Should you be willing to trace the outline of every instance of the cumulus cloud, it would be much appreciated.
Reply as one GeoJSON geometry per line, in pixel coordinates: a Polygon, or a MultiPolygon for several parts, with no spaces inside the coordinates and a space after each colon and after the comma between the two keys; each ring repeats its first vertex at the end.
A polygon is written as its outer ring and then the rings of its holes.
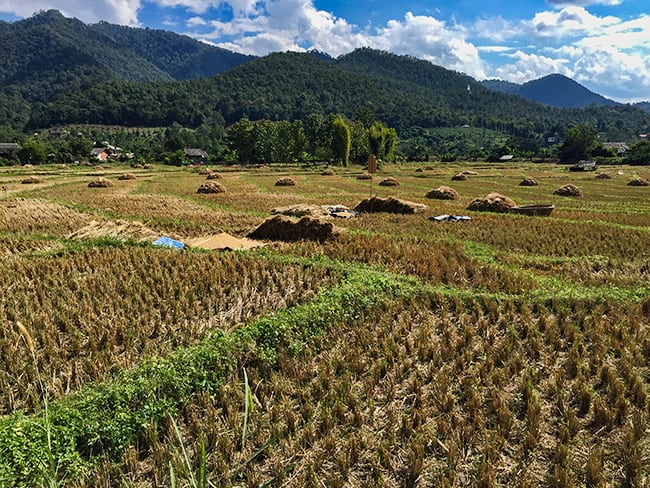
{"type": "Polygon", "coordinates": [[[583,35],[604,29],[609,26],[618,24],[621,20],[612,16],[602,17],[594,16],[582,7],[567,7],[557,11],[549,11],[537,13],[530,23],[532,25],[535,34],[545,37],[562,37],[578,35],[583,35]]]}
{"type": "Polygon", "coordinates": [[[67,17],[75,17],[87,23],[93,23],[101,20],[124,25],[139,25],[137,13],[141,5],[140,0],[98,0],[90,2],[86,0],[24,0],[20,1],[10,0],[0,0],[0,11],[11,13],[19,17],[28,17],[41,10],[58,9],[67,17]]]}
{"type": "Polygon", "coordinates": [[[547,2],[550,6],[555,7],[575,6],[586,7],[594,5],[616,6],[622,3],[622,0],[547,0],[547,2]]]}

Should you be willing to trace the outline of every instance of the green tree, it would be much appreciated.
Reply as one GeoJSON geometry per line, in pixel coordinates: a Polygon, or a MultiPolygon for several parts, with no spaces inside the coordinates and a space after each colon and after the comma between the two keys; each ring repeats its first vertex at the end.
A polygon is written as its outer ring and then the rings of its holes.
{"type": "Polygon", "coordinates": [[[375,122],[370,127],[368,131],[368,140],[371,152],[379,159],[390,161],[394,158],[394,154],[397,143],[397,133],[395,129],[387,127],[386,125],[380,122],[375,122]]]}
{"type": "Polygon", "coordinates": [[[641,140],[630,147],[625,156],[626,161],[631,164],[641,165],[646,164],[644,165],[650,164],[650,141],[646,140],[641,140]]]}
{"type": "Polygon", "coordinates": [[[341,115],[338,115],[333,118],[331,126],[332,130],[332,153],[335,159],[338,160],[340,165],[347,167],[349,163],[349,159],[351,144],[351,136],[349,124],[346,121],[341,115]]]}
{"type": "Polygon", "coordinates": [[[253,161],[253,125],[248,118],[243,118],[228,128],[227,133],[229,144],[229,148],[237,154],[238,159],[241,163],[253,161]]]}
{"type": "Polygon", "coordinates": [[[32,139],[28,139],[23,144],[18,153],[18,157],[22,164],[41,164],[46,162],[48,151],[46,146],[42,142],[32,139]]]}
{"type": "Polygon", "coordinates": [[[575,163],[581,160],[590,158],[594,151],[599,145],[596,129],[592,126],[588,124],[578,124],[569,128],[566,133],[565,138],[560,149],[560,157],[563,162],[575,163]]]}

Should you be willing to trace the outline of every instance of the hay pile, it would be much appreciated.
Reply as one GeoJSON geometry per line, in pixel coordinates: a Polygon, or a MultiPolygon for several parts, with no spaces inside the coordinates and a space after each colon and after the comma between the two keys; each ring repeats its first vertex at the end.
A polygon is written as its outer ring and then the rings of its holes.
{"type": "Polygon", "coordinates": [[[396,178],[392,177],[388,177],[379,182],[379,186],[384,186],[388,187],[399,186],[400,184],[398,180],[396,178]]]}
{"type": "Polygon", "coordinates": [[[452,182],[453,181],[464,181],[468,179],[468,176],[463,173],[459,173],[451,177],[452,182]]]}
{"type": "Polygon", "coordinates": [[[213,170],[209,168],[204,168],[206,167],[199,169],[199,175],[204,176],[205,176],[209,175],[213,173],[213,170]]]}
{"type": "Polygon", "coordinates": [[[154,167],[152,164],[144,164],[143,166],[143,170],[144,169],[150,170],[155,168],[154,167]]]}
{"type": "Polygon", "coordinates": [[[134,175],[135,174],[130,173],[125,173],[118,176],[118,180],[134,180],[138,178],[134,175]]]}
{"type": "Polygon", "coordinates": [[[290,177],[284,177],[279,179],[275,182],[275,186],[294,186],[296,185],[296,181],[294,178],[290,177]]]}
{"type": "Polygon", "coordinates": [[[68,238],[85,239],[111,238],[121,240],[152,241],[159,237],[160,234],[147,227],[141,222],[125,220],[118,220],[116,221],[105,221],[107,222],[92,221],[86,226],[74,232],[67,236],[68,238]]]}
{"type": "Polygon", "coordinates": [[[372,178],[372,174],[368,173],[363,173],[355,177],[359,180],[371,180],[372,178]]]}
{"type": "Polygon", "coordinates": [[[323,176],[332,176],[336,175],[335,171],[331,169],[327,168],[321,172],[322,177],[323,176]]]}
{"type": "Polygon", "coordinates": [[[466,176],[477,176],[479,173],[475,171],[468,170],[464,170],[459,174],[462,174],[466,176]]]}
{"type": "Polygon", "coordinates": [[[135,169],[142,169],[145,167],[142,164],[138,163],[135,163],[131,164],[131,167],[135,169]]]}
{"type": "Polygon", "coordinates": [[[37,184],[44,183],[44,178],[37,176],[31,176],[26,178],[21,181],[22,184],[37,184]]]}
{"type": "Polygon", "coordinates": [[[204,194],[211,194],[222,193],[226,192],[225,187],[221,184],[215,181],[210,182],[201,184],[197,190],[197,193],[204,194]]]}
{"type": "Polygon", "coordinates": [[[311,204],[298,204],[293,206],[283,207],[278,207],[271,209],[271,215],[282,215],[294,217],[302,217],[307,216],[316,218],[329,216],[329,212],[319,205],[311,204]]]}
{"type": "Polygon", "coordinates": [[[291,242],[302,240],[311,240],[321,242],[334,237],[340,233],[342,230],[330,222],[324,221],[306,216],[297,221],[287,216],[281,215],[276,215],[267,219],[252,232],[247,237],[258,240],[265,240],[263,239],[291,242]]]}
{"type": "Polygon", "coordinates": [[[650,182],[640,177],[636,177],[635,179],[631,180],[628,184],[628,186],[650,186],[650,182]]]}
{"type": "Polygon", "coordinates": [[[478,211],[499,212],[503,213],[508,211],[511,207],[515,207],[516,203],[511,199],[496,192],[491,192],[482,197],[474,199],[467,207],[468,210],[478,211]]]}
{"type": "Polygon", "coordinates": [[[375,212],[382,212],[400,214],[412,214],[424,212],[427,208],[426,205],[421,204],[391,197],[386,198],[372,197],[361,201],[354,209],[355,211],[368,213],[375,212]]]}
{"type": "Polygon", "coordinates": [[[556,195],[572,197],[583,197],[583,192],[578,187],[572,184],[566,184],[554,191],[555,196],[556,195]]]}
{"type": "Polygon", "coordinates": [[[91,188],[105,188],[114,186],[112,181],[108,179],[103,177],[99,177],[99,178],[90,182],[89,181],[88,187],[91,188]]]}
{"type": "Polygon", "coordinates": [[[241,238],[225,233],[221,233],[207,237],[203,237],[190,240],[186,244],[191,247],[212,250],[246,250],[264,246],[264,243],[245,238],[241,238]]]}
{"type": "Polygon", "coordinates": [[[612,177],[610,174],[606,173],[600,173],[595,176],[596,179],[612,179],[612,177]]]}
{"type": "Polygon", "coordinates": [[[209,180],[211,180],[222,179],[222,175],[220,173],[216,172],[211,172],[213,173],[208,174],[206,179],[209,180]]]}
{"type": "Polygon", "coordinates": [[[414,171],[417,173],[422,173],[423,171],[424,170],[420,167],[419,167],[414,171]]]}
{"type": "Polygon", "coordinates": [[[455,200],[459,198],[459,193],[454,189],[447,186],[443,185],[438,187],[427,192],[425,196],[430,199],[447,200],[455,200]]]}
{"type": "Polygon", "coordinates": [[[523,179],[522,180],[519,184],[519,186],[529,186],[527,187],[537,186],[539,185],[538,181],[533,178],[528,177],[523,179]]]}

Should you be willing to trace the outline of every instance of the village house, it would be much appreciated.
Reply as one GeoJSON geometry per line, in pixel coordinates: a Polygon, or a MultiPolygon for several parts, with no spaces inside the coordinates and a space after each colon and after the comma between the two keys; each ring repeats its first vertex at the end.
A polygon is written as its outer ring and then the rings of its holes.
{"type": "Polygon", "coordinates": [[[184,151],[185,157],[189,159],[193,163],[197,164],[198,163],[203,163],[207,161],[208,157],[208,153],[202,149],[196,148],[186,148],[184,151]]]}

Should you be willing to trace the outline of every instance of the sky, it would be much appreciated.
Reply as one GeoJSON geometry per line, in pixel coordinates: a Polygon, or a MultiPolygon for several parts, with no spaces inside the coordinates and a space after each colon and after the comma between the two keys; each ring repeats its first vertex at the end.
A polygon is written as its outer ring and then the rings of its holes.
{"type": "Polygon", "coordinates": [[[261,56],[271,52],[319,50],[336,57],[360,47],[369,47],[399,54],[410,55],[471,76],[478,80],[495,79],[521,83],[555,73],[566,75],[594,92],[621,102],[650,101],[650,1],[644,0],[370,0],[0,0],[0,19],[11,22],[32,15],[40,10],[59,9],[66,17],[75,17],[87,23],[94,23],[102,20],[123,25],[165,29],[234,51],[261,56]]]}

